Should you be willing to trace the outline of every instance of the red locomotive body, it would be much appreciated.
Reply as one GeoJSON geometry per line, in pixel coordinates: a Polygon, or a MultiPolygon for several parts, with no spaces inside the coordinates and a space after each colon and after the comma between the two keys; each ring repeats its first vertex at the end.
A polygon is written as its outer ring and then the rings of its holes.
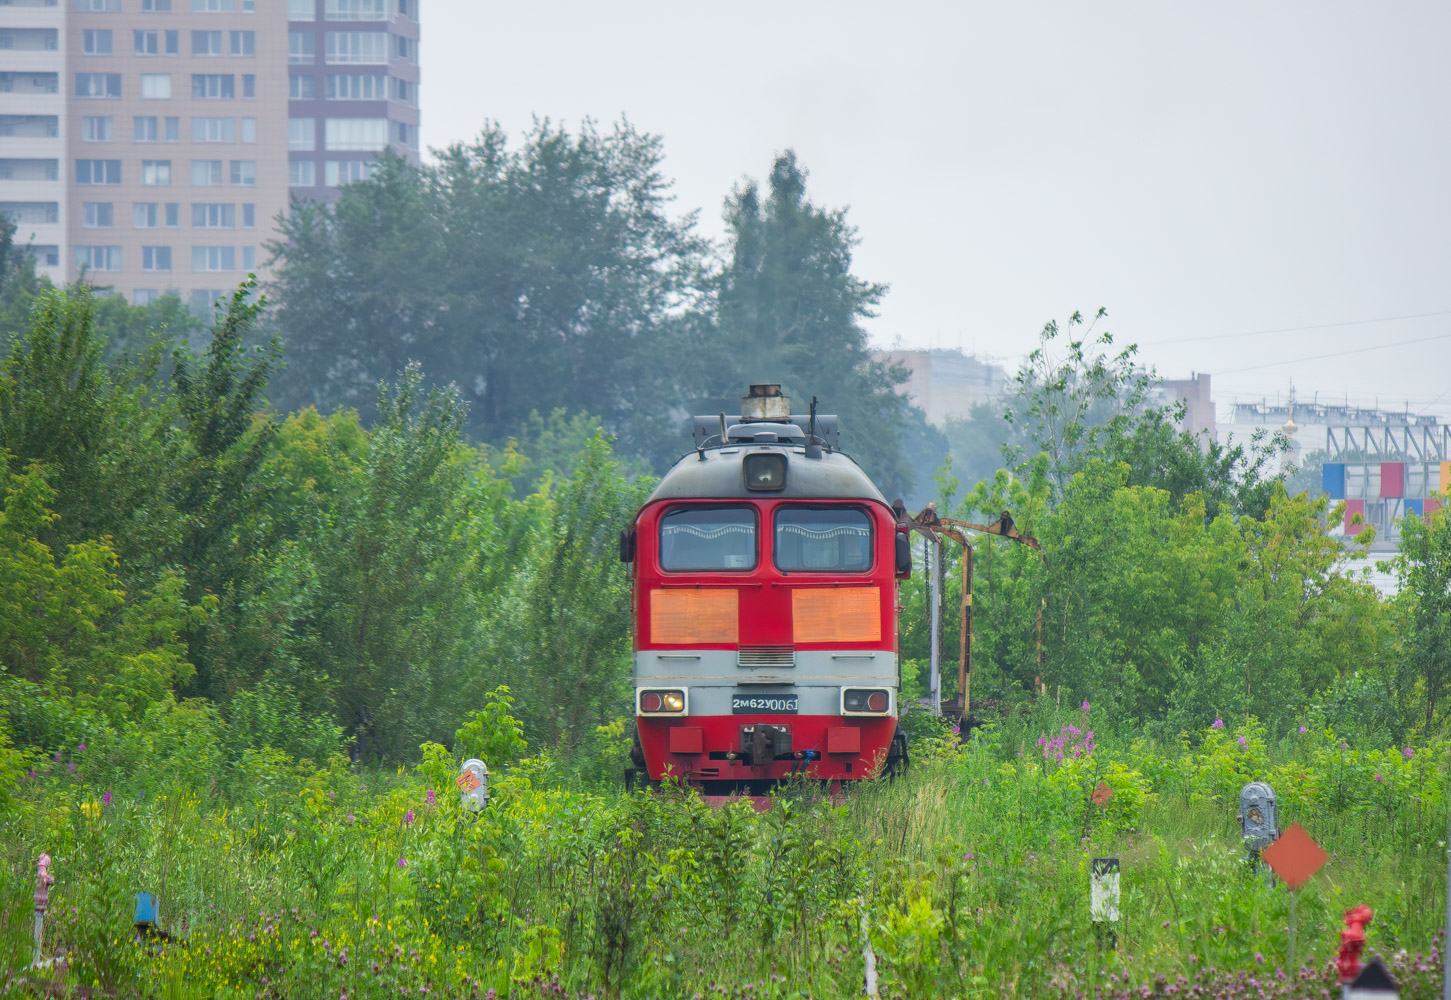
{"type": "Polygon", "coordinates": [[[897,580],[910,569],[910,550],[890,506],[854,461],[836,451],[836,419],[828,416],[793,416],[776,386],[752,386],[741,417],[696,417],[696,449],[667,473],[622,539],[622,556],[633,563],[637,733],[635,760],[650,780],[679,779],[717,791],[760,787],[794,774],[825,781],[866,778],[905,759],[905,742],[898,733],[897,580]]]}

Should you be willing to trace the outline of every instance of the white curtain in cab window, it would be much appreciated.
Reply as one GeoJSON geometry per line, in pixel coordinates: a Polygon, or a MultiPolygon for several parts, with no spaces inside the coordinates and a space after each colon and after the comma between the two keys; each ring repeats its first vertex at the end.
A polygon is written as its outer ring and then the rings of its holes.
{"type": "Polygon", "coordinates": [[[386,147],[388,139],[388,120],[383,118],[331,118],[325,120],[325,149],[332,151],[380,151],[386,147]]]}

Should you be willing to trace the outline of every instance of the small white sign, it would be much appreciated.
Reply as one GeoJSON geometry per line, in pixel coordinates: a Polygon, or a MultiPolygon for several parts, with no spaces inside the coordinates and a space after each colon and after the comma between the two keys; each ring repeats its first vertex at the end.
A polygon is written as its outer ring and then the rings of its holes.
{"type": "Polygon", "coordinates": [[[488,799],[488,772],[485,763],[475,757],[464,762],[456,782],[461,792],[461,804],[465,809],[476,812],[484,808],[488,799]]]}
{"type": "Polygon", "coordinates": [[[1119,920],[1119,903],[1120,897],[1119,874],[1119,863],[1117,858],[1098,858],[1091,861],[1090,896],[1090,909],[1091,919],[1095,922],[1115,922],[1119,920]]]}

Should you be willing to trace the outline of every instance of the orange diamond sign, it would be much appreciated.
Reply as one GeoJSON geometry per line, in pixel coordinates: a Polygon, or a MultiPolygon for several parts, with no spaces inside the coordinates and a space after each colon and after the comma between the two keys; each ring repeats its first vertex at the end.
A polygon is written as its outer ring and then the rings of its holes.
{"type": "Polygon", "coordinates": [[[1328,861],[1328,855],[1299,824],[1292,824],[1288,830],[1262,852],[1261,857],[1279,879],[1293,890],[1298,889],[1328,861]]]}

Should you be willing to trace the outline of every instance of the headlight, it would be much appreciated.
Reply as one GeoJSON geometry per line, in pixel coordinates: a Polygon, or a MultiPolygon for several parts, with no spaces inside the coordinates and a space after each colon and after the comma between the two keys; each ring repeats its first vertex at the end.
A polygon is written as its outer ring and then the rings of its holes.
{"type": "Polygon", "coordinates": [[[745,484],[748,489],[755,491],[774,491],[782,489],[785,485],[787,470],[787,460],[785,454],[773,453],[748,454],[743,461],[745,484]]]}
{"type": "Polygon", "coordinates": [[[642,715],[667,715],[684,713],[686,706],[686,693],[684,689],[638,689],[637,694],[637,714],[642,715]]]}
{"type": "Polygon", "coordinates": [[[885,715],[890,711],[892,703],[890,691],[883,689],[854,689],[848,688],[842,690],[841,707],[843,714],[871,715],[885,715]]]}

